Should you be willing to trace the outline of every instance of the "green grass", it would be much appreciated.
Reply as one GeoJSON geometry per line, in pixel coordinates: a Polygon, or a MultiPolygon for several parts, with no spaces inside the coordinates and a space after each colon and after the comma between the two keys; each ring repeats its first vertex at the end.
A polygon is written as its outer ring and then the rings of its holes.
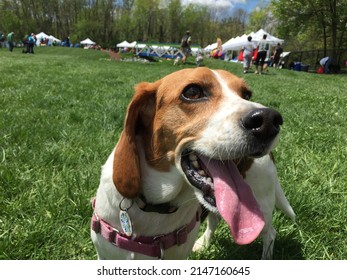
{"type": "MultiPolygon", "coordinates": [[[[12,53],[0,48],[0,259],[95,259],[96,254],[89,236],[89,225],[92,212],[89,201],[97,189],[101,166],[116,143],[122,127],[126,107],[133,93],[132,86],[141,81],[154,81],[184,66],[173,67],[172,62],[165,61],[148,64],[136,62],[109,62],[105,53],[89,50],[58,48],[36,48],[36,55],[24,55],[19,48],[12,53]]],[[[207,67],[226,69],[245,78],[254,93],[253,100],[275,108],[281,112],[285,120],[279,144],[275,151],[279,174],[283,187],[297,215],[297,224],[294,225],[279,212],[274,215],[274,224],[278,234],[275,245],[275,259],[347,259],[347,216],[346,212],[347,156],[345,113],[347,109],[347,84],[345,75],[321,75],[273,69],[266,75],[242,75],[242,65],[212,60],[204,62],[207,67]]],[[[212,245],[200,254],[192,254],[192,259],[258,259],[261,255],[261,240],[247,246],[237,246],[232,242],[227,226],[221,224],[212,245]]],[[[183,67],[195,67],[192,63],[183,67]]]]}

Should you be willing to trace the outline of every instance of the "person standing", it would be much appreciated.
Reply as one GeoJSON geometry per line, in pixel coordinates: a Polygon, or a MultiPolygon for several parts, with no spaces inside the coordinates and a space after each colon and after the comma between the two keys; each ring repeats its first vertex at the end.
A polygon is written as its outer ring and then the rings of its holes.
{"type": "Polygon", "coordinates": [[[7,40],[9,48],[9,51],[12,52],[14,47],[14,32],[10,32],[7,36],[7,40]]]}
{"type": "Polygon", "coordinates": [[[273,67],[275,67],[279,68],[280,65],[279,64],[280,57],[283,52],[283,50],[280,44],[281,43],[278,43],[276,48],[275,50],[273,62],[273,67]]]}
{"type": "Polygon", "coordinates": [[[259,41],[258,46],[258,52],[255,64],[256,64],[256,69],[255,74],[262,74],[263,68],[264,63],[266,58],[268,49],[269,49],[269,45],[266,40],[267,36],[267,34],[264,34],[262,39],[259,41]]]}
{"type": "Polygon", "coordinates": [[[187,57],[189,54],[191,49],[190,48],[191,42],[191,38],[190,31],[186,31],[186,34],[182,37],[181,44],[181,50],[183,53],[182,63],[185,64],[187,57]]]}
{"type": "Polygon", "coordinates": [[[30,53],[34,54],[34,50],[35,42],[36,42],[34,33],[31,33],[28,37],[28,49],[27,53],[30,53]]]}
{"type": "Polygon", "coordinates": [[[252,37],[250,36],[248,36],[247,41],[243,47],[242,46],[243,54],[243,59],[244,73],[246,74],[249,69],[252,59],[254,50],[256,47],[254,43],[252,41],[252,37]]]}

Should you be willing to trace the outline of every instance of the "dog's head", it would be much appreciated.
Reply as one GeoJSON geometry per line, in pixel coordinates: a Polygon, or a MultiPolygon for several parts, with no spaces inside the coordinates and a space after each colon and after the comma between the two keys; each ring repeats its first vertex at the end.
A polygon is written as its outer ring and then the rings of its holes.
{"type": "Polygon", "coordinates": [[[276,111],[250,101],[251,93],[243,80],[223,70],[211,70],[205,67],[194,69],[185,69],[171,74],[154,83],[141,83],[137,85],[135,94],[128,108],[124,128],[115,151],[113,180],[118,191],[125,197],[134,198],[141,192],[141,171],[137,138],[141,140],[147,164],[153,169],[163,173],[177,170],[194,191],[199,201],[212,211],[218,211],[232,228],[234,216],[239,217],[244,212],[254,214],[248,219],[254,219],[261,215],[250,188],[243,180],[234,163],[245,157],[260,157],[268,153],[275,145],[282,122],[282,116],[276,111]]]}

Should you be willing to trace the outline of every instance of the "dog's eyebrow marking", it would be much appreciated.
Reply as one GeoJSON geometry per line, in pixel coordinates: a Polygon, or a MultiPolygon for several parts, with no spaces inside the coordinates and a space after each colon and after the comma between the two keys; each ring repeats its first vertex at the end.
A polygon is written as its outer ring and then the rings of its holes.
{"type": "Polygon", "coordinates": [[[252,96],[252,91],[247,88],[248,87],[242,86],[241,88],[241,92],[242,96],[241,96],[234,91],[229,87],[227,83],[216,71],[212,70],[211,71],[213,72],[217,79],[220,83],[223,89],[223,93],[224,92],[229,95],[227,96],[231,96],[233,97],[238,96],[246,100],[250,100],[250,99],[252,96]]]}
{"type": "Polygon", "coordinates": [[[234,97],[238,96],[237,93],[236,93],[229,88],[226,82],[216,71],[212,70],[211,70],[219,82],[222,87],[223,91],[224,92],[229,95],[227,96],[230,97],[234,97]]]}

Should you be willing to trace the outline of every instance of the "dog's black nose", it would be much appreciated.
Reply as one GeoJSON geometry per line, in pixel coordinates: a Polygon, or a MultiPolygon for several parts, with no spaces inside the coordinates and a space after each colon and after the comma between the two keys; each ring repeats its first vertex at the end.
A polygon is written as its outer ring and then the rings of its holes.
{"type": "Polygon", "coordinates": [[[260,108],[262,109],[257,109],[250,112],[245,116],[241,119],[241,123],[244,129],[250,132],[257,138],[261,140],[269,140],[275,137],[280,131],[280,127],[283,123],[283,119],[279,112],[275,110],[268,108],[260,108]]]}

